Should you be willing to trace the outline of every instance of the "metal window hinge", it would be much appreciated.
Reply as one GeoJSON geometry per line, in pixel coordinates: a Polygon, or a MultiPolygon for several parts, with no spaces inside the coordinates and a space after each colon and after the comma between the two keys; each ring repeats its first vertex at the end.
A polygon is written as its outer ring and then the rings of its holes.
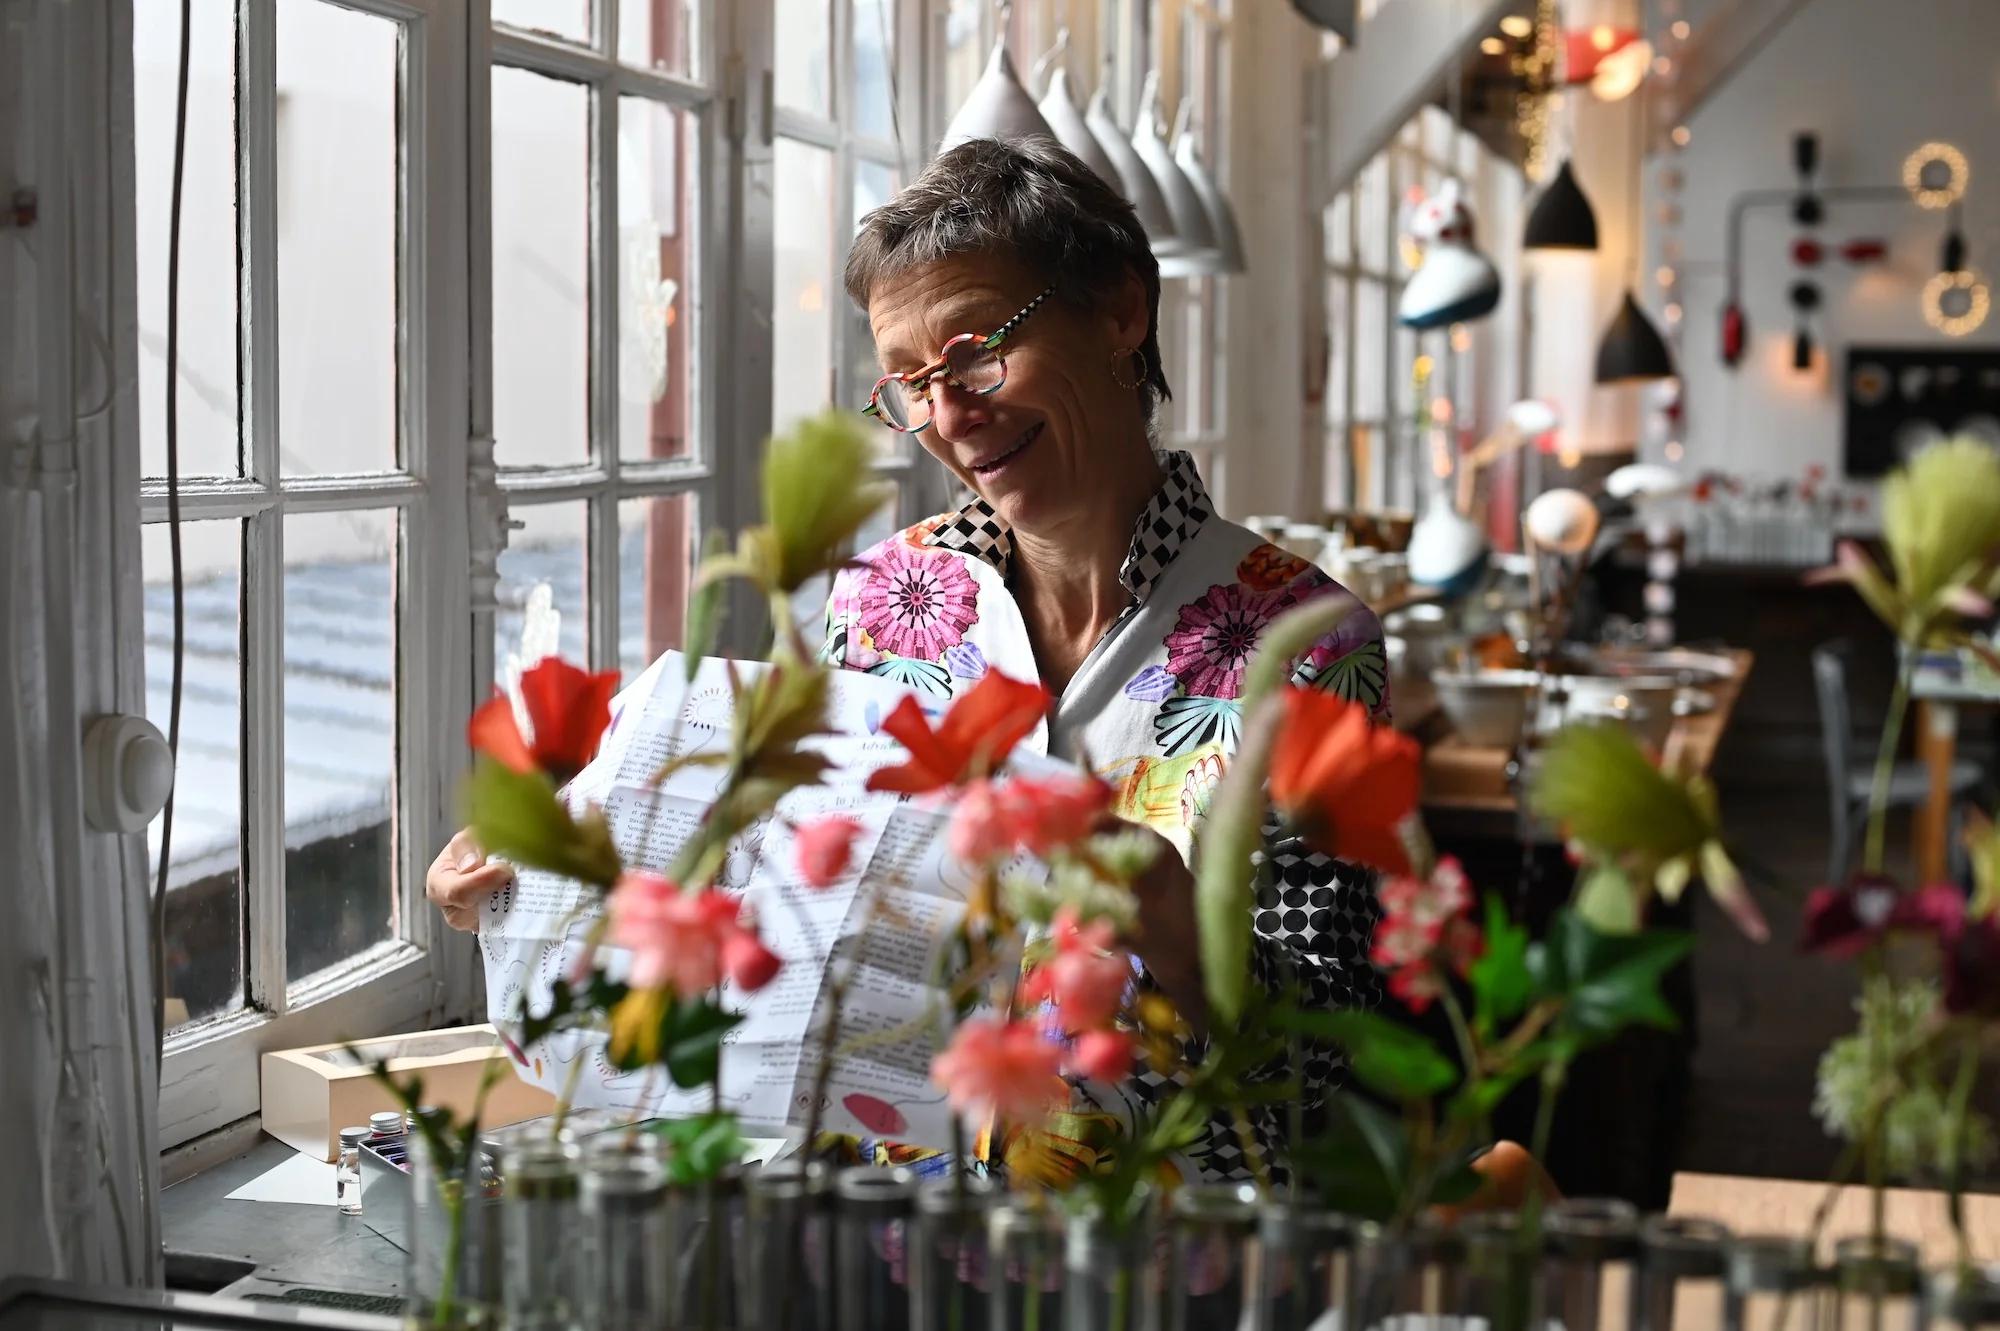
{"type": "Polygon", "coordinates": [[[6,207],[0,210],[0,228],[11,227],[25,229],[34,225],[38,217],[38,196],[34,188],[20,187],[14,191],[6,207]]]}

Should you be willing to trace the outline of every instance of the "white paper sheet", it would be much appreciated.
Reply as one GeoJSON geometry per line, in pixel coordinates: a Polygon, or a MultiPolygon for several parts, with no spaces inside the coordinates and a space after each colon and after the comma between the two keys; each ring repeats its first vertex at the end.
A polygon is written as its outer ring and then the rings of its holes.
{"type": "Polygon", "coordinates": [[[337,1165],[300,1152],[227,1193],[226,1199],[262,1202],[277,1202],[337,1206],[337,1165]]]}
{"type": "MultiPolygon", "coordinates": [[[[766,942],[785,962],[776,980],[756,995],[723,995],[744,1017],[725,1042],[720,1099],[750,1124],[797,1129],[806,1126],[834,977],[852,977],[821,1120],[825,1130],[887,1136],[914,1145],[946,1147],[951,1133],[942,1093],[927,1080],[947,1008],[937,974],[941,949],[965,910],[970,879],[944,850],[945,812],[864,789],[868,773],[904,758],[902,746],[880,733],[880,721],[909,691],[888,681],[846,671],[832,676],[833,735],[818,746],[836,766],[822,785],[793,793],[776,813],[739,837],[720,878],[754,910],[766,942]],[[809,888],[795,873],[789,826],[835,810],[852,815],[864,828],[848,878],[822,891],[809,888]]],[[[670,757],[726,750],[733,709],[726,663],[706,659],[688,684],[684,658],[670,652],[625,693],[601,754],[567,790],[573,807],[600,805],[626,862],[664,867],[689,837],[720,786],[719,768],[681,767],[656,789],[649,781],[670,757]]],[[[592,891],[550,875],[525,870],[516,884],[491,900],[481,928],[491,1019],[506,1028],[516,1020],[523,999],[541,1011],[554,980],[575,968],[597,910],[592,891]]],[[[673,1089],[661,1072],[622,1072],[608,1065],[601,1032],[562,1032],[524,1052],[523,1077],[561,1094],[579,1060],[574,1103],[636,1114],[668,1115],[706,1110],[710,1091],[673,1089]]],[[[741,663],[735,668],[746,681],[769,667],[741,663]]],[[[617,975],[624,959],[613,951],[606,964],[617,975]]]]}

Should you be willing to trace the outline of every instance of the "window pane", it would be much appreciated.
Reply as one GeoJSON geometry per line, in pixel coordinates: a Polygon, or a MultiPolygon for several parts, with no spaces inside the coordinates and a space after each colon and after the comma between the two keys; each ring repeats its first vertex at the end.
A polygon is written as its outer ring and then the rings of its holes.
{"type": "MultiPolygon", "coordinates": [[[[853,409],[864,403],[880,374],[870,325],[865,311],[847,299],[843,289],[830,292],[845,322],[847,362],[838,395],[839,405],[853,409]]],[[[865,214],[887,202],[897,188],[897,173],[893,167],[866,160],[857,160],[854,165],[853,199],[855,228],[857,232],[865,214]]],[[[884,452],[903,456],[911,446],[911,437],[881,427],[879,443],[884,452]]]]}
{"type": "Polygon", "coordinates": [[[1384,283],[1363,278],[1356,282],[1354,291],[1355,301],[1354,344],[1355,353],[1354,418],[1362,422],[1381,421],[1386,413],[1386,359],[1388,351],[1387,296],[1384,283]]]}
{"type": "Polygon", "coordinates": [[[291,475],[390,469],[397,465],[397,141],[399,114],[398,24],[316,0],[294,1],[276,8],[276,124],[281,472],[291,475]]]}
{"type": "Polygon", "coordinates": [[[619,9],[618,57],[623,63],[685,76],[700,73],[699,45],[702,33],[701,0],[624,0],[619,9]]]}
{"type": "MultiPolygon", "coordinates": [[[[184,599],[183,701],[165,910],[166,988],[169,1027],[240,1008],[244,1000],[243,969],[241,839],[240,589],[241,525],[234,520],[183,522],[181,529],[184,599]]],[[[150,523],[141,529],[147,716],[165,734],[169,727],[173,634],[172,586],[168,527],[150,523]]],[[[157,866],[164,820],[158,817],[149,828],[149,856],[157,866]]]]}
{"type": "Polygon", "coordinates": [[[851,14],[855,88],[852,127],[860,136],[893,141],[895,131],[890,73],[893,56],[893,6],[890,0],[852,0],[851,14]]]}
{"type": "Polygon", "coordinates": [[[586,663],[588,611],[586,592],[587,508],[583,501],[534,505],[513,505],[508,516],[522,526],[510,531],[507,549],[499,555],[495,624],[495,680],[506,687],[521,670],[548,655],[557,654],[576,666],[586,663]]]}
{"type": "Polygon", "coordinates": [[[1327,263],[1337,266],[1344,266],[1351,262],[1353,251],[1351,228],[1353,197],[1352,191],[1344,191],[1337,196],[1325,214],[1324,250],[1327,263]]]}
{"type": "Polygon", "coordinates": [[[1358,263],[1367,271],[1386,273],[1390,257],[1390,230],[1393,225],[1387,157],[1379,156],[1363,168],[1357,179],[1355,194],[1358,263]]]}
{"type": "MultiPolygon", "coordinates": [[[[981,38],[981,17],[987,6],[985,0],[949,0],[945,21],[945,42],[942,104],[938,109],[941,124],[946,123],[965,102],[982,71],[987,57],[981,38]]],[[[1087,80],[1087,86],[1094,89],[1096,80],[1087,80]]]]}
{"type": "Polygon", "coordinates": [[[774,98],[782,105],[821,116],[832,115],[829,92],[832,49],[831,0],[775,0],[774,98]]]}
{"type": "Polygon", "coordinates": [[[683,647],[691,575],[700,541],[694,495],[679,495],[625,500],[618,505],[619,536],[620,668],[629,683],[663,652],[683,647]]]}
{"type": "Polygon", "coordinates": [[[772,430],[783,430],[798,420],[823,410],[834,389],[830,343],[831,317],[827,302],[836,298],[833,265],[833,154],[780,136],[774,147],[773,221],[774,235],[772,430]]]}
{"type": "Polygon", "coordinates": [[[1325,408],[1328,420],[1344,420],[1348,409],[1348,350],[1352,334],[1350,328],[1350,282],[1345,276],[1335,275],[1327,282],[1327,321],[1329,356],[1326,371],[1325,408]]]}
{"type": "Polygon", "coordinates": [[[491,14],[494,22],[588,44],[591,39],[591,0],[491,0],[491,14]]]}
{"type": "Polygon", "coordinates": [[[394,936],[396,833],[393,805],[396,751],[395,682],[397,673],[396,548],[397,514],[393,510],[288,516],[284,533],[284,793],[287,981],[295,982],[394,936]]]}
{"type": "Polygon", "coordinates": [[[589,454],[589,93],[583,86],[512,68],[496,67],[492,75],[492,224],[493,408],[496,457],[507,466],[578,462],[589,454]]]}
{"type": "Polygon", "coordinates": [[[620,297],[619,434],[621,456],[634,459],[688,456],[693,422],[692,282],[696,273],[695,218],[697,123],[695,116],[644,99],[628,97],[619,100],[620,297]]]}
{"type": "MultiPolygon", "coordinates": [[[[235,31],[232,0],[195,0],[193,7],[180,252],[179,465],[182,475],[235,475],[239,473],[234,99],[235,31]]],[[[132,6],[138,353],[143,471],[148,477],[166,474],[165,377],[167,258],[180,24],[177,4],[144,4],[132,6]]]]}

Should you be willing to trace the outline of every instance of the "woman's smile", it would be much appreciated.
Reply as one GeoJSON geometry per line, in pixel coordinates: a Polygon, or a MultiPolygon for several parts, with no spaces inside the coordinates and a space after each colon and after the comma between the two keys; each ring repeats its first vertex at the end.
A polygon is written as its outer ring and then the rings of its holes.
{"type": "Polygon", "coordinates": [[[968,469],[982,480],[992,480],[1011,470],[1016,462],[1024,456],[1043,431],[1045,425],[1040,422],[1025,431],[1009,444],[979,460],[967,462],[968,469]]]}

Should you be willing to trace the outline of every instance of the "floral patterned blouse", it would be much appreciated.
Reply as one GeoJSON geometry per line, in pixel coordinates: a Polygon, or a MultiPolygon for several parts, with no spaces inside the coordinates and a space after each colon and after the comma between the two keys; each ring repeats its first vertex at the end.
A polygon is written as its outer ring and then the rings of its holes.
{"type": "MultiPolygon", "coordinates": [[[[1051,756],[1076,762],[1083,754],[1114,788],[1116,812],[1165,834],[1185,855],[1239,737],[1244,673],[1264,628],[1283,611],[1309,600],[1353,595],[1306,561],[1217,516],[1189,455],[1159,454],[1164,480],[1136,524],[1120,576],[1131,600],[1057,700],[1041,738],[1051,756]]],[[[1014,546],[1008,528],[983,500],[918,524],[862,553],[835,581],[828,606],[827,662],[895,679],[943,701],[993,668],[1022,680],[1039,678],[1022,613],[1010,587],[1014,546]]],[[[1309,1005],[1325,1007],[1375,1006],[1381,988],[1365,957],[1378,912],[1370,873],[1275,840],[1273,826],[1255,888],[1253,972],[1267,988],[1295,976],[1309,1005]]],[[[1387,719],[1387,652],[1377,616],[1357,601],[1354,614],[1294,665],[1293,681],[1364,703],[1387,719]]],[[[1031,1159],[1004,1142],[1006,1165],[1058,1184],[1114,1148],[1115,1123],[1158,1096],[1165,1079],[1143,1069],[1116,1092],[1127,1104],[1079,1103],[1054,1145],[1037,1143],[1031,1159]]],[[[1233,1127],[1222,1121],[1187,1156],[1206,1179],[1246,1179],[1250,1174],[1233,1127]]],[[[1309,1112],[1317,1109],[1340,1066],[1330,1049],[1308,1049],[1303,1088],[1309,1112]]],[[[1260,1105],[1251,1112],[1265,1160],[1283,1159],[1283,1113],[1260,1105]]]]}

